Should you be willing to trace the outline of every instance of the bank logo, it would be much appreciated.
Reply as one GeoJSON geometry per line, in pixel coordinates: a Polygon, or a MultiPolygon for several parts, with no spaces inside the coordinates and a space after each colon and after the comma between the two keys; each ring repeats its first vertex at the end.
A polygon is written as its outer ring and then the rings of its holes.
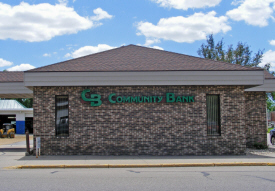
{"type": "MultiPolygon", "coordinates": [[[[109,93],[108,99],[109,103],[113,104],[128,103],[188,103],[195,102],[194,97],[196,96],[177,96],[173,93],[166,93],[166,96],[118,96],[117,97],[115,93],[111,93],[110,95],[109,93]]],[[[94,107],[100,106],[102,104],[101,95],[97,94],[91,94],[89,89],[85,89],[81,94],[82,99],[87,102],[91,102],[91,106],[94,107]],[[88,98],[87,96],[86,94],[88,94],[88,98]]]]}
{"type": "Polygon", "coordinates": [[[91,90],[87,89],[83,91],[81,95],[81,96],[84,101],[91,102],[91,106],[96,107],[96,106],[100,106],[102,103],[101,99],[101,95],[97,94],[90,94],[90,97],[92,98],[87,98],[86,95],[86,93],[89,93],[90,91],[91,90]]]}

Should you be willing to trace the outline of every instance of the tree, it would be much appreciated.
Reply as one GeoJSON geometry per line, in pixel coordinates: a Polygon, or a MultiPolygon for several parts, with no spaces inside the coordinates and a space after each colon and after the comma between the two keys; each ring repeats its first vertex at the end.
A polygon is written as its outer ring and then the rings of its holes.
{"type": "Polygon", "coordinates": [[[33,98],[16,98],[13,100],[16,100],[26,107],[28,108],[32,108],[33,102],[33,98]]]}
{"type": "MultiPolygon", "coordinates": [[[[274,103],[275,97],[275,92],[273,92],[265,94],[267,95],[266,97],[267,107],[268,111],[275,111],[275,101],[274,103]]],[[[268,64],[265,64],[264,69],[265,69],[271,73],[271,74],[275,76],[275,72],[274,71],[270,71],[271,64],[270,63],[266,63],[268,64]]]]}
{"type": "MultiPolygon", "coordinates": [[[[255,67],[259,66],[260,63],[263,56],[263,50],[257,50],[259,51],[253,55],[255,56],[253,56],[249,46],[246,43],[238,42],[237,47],[234,49],[232,44],[228,46],[227,50],[224,49],[224,43],[222,38],[216,45],[212,34],[207,37],[206,44],[203,43],[197,52],[198,52],[199,56],[210,59],[218,61],[222,61],[227,62],[234,64],[238,64],[244,66],[248,66],[255,67]]],[[[275,92],[271,92],[273,93],[267,93],[266,95],[267,105],[267,109],[270,111],[275,111],[275,92]]],[[[271,66],[270,63],[267,63],[263,68],[265,69],[275,76],[275,72],[269,70],[271,66]]]]}
{"type": "Polygon", "coordinates": [[[238,42],[237,46],[234,50],[233,45],[229,45],[226,51],[224,48],[224,43],[222,38],[216,45],[212,34],[207,37],[207,43],[205,44],[203,43],[197,52],[198,52],[199,56],[210,59],[218,61],[222,61],[227,62],[234,64],[238,64],[244,66],[248,66],[255,67],[259,65],[263,56],[263,50],[258,50],[258,52],[253,56],[249,46],[246,43],[238,42]]]}

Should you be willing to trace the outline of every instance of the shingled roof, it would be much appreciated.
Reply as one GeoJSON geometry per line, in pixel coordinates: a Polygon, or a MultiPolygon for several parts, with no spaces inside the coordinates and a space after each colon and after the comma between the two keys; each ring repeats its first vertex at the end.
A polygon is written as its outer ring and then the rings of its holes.
{"type": "Polygon", "coordinates": [[[256,67],[248,67],[222,62],[180,54],[156,49],[133,45],[129,45],[118,48],[102,52],[93,54],[78,58],[42,67],[26,71],[27,72],[116,72],[149,71],[247,71],[264,70],[256,67]]]}
{"type": "Polygon", "coordinates": [[[23,82],[24,80],[24,72],[22,71],[11,72],[5,71],[7,72],[0,72],[0,82],[23,82]]]}
{"type": "Polygon", "coordinates": [[[266,70],[264,72],[265,79],[275,79],[275,76],[274,76],[271,74],[266,70]]]}

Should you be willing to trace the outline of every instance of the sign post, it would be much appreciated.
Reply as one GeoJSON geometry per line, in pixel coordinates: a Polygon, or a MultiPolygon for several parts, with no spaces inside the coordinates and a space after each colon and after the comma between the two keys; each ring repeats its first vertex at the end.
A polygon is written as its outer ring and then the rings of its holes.
{"type": "Polygon", "coordinates": [[[36,137],[36,157],[37,159],[39,155],[40,157],[40,148],[41,144],[40,137],[36,137]]]}

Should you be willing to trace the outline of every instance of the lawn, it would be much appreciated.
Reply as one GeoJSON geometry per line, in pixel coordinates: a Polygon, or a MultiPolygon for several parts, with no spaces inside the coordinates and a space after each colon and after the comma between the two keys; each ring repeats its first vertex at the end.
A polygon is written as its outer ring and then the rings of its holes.
{"type": "Polygon", "coordinates": [[[268,128],[267,134],[268,133],[270,133],[270,130],[274,129],[272,128],[268,128]]]}

